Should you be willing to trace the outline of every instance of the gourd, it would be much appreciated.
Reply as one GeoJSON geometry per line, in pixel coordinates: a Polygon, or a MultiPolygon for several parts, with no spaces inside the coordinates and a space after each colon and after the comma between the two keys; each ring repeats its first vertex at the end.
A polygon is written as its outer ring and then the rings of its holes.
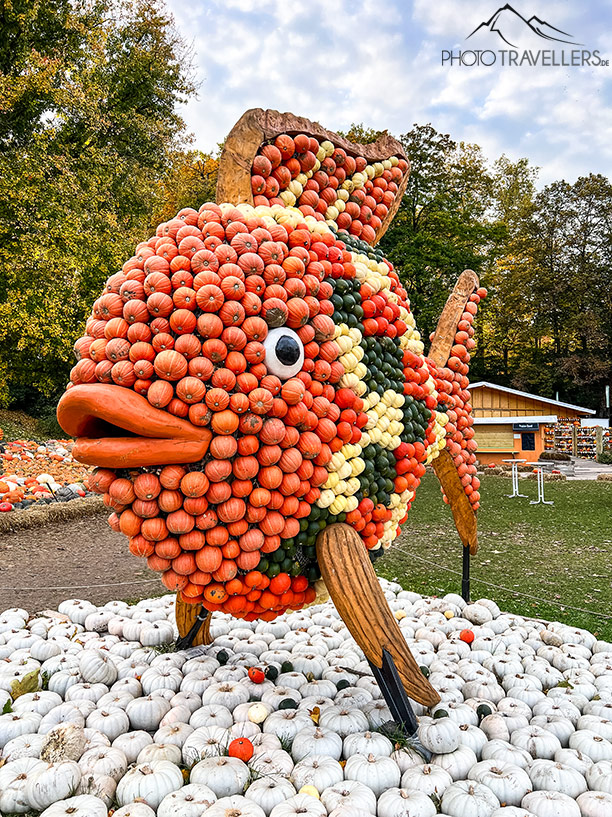
{"type": "Polygon", "coordinates": [[[491,812],[500,807],[500,801],[488,787],[475,781],[465,780],[451,784],[442,795],[441,808],[451,817],[490,817],[491,812]]]}
{"type": "Polygon", "coordinates": [[[608,761],[599,761],[591,766],[587,771],[585,775],[587,783],[590,789],[604,792],[612,794],[612,762],[608,761]]]}
{"type": "Polygon", "coordinates": [[[12,712],[0,716],[0,749],[3,749],[6,744],[11,740],[22,735],[33,733],[38,731],[42,720],[42,716],[35,712],[12,712]]]}
{"type": "Polygon", "coordinates": [[[218,798],[226,798],[241,793],[247,785],[250,774],[249,767],[242,761],[237,758],[223,756],[219,757],[209,757],[200,761],[191,769],[190,778],[191,783],[203,784],[212,790],[218,798]]]}
{"type": "Polygon", "coordinates": [[[503,805],[520,806],[523,797],[533,788],[529,775],[522,769],[509,763],[501,761],[485,760],[476,764],[469,770],[468,779],[476,781],[488,787],[495,795],[503,805]]]}
{"type": "Polygon", "coordinates": [[[139,754],[136,763],[141,764],[161,760],[166,760],[177,765],[181,764],[182,754],[181,749],[177,746],[173,744],[164,744],[155,742],[144,747],[139,754]]]}
{"type": "Polygon", "coordinates": [[[77,763],[71,760],[66,760],[56,763],[42,764],[30,772],[24,791],[25,798],[31,807],[37,811],[41,811],[57,801],[72,795],[78,786],[81,778],[81,771],[77,763]]]}
{"type": "Polygon", "coordinates": [[[87,794],[81,794],[50,805],[39,817],[107,817],[107,806],[102,800],[95,796],[87,794]]]}
{"type": "Polygon", "coordinates": [[[203,784],[191,783],[166,795],[161,802],[157,810],[157,817],[201,817],[202,813],[217,801],[217,797],[213,791],[203,784]]]}
{"type": "Polygon", "coordinates": [[[182,787],[183,781],[181,770],[173,764],[167,761],[156,761],[149,764],[138,764],[124,775],[118,783],[116,795],[119,805],[125,805],[132,802],[139,797],[155,810],[167,794],[182,787]]]}
{"type": "Polygon", "coordinates": [[[377,811],[378,817],[436,817],[436,808],[431,798],[422,792],[405,790],[400,788],[391,788],[381,794],[377,804],[377,811]]]}
{"type": "Polygon", "coordinates": [[[581,813],[580,808],[576,802],[566,795],[558,792],[550,791],[535,791],[526,795],[523,799],[521,806],[531,811],[538,817],[581,817],[581,813]]]}
{"type": "Polygon", "coordinates": [[[35,758],[39,758],[41,749],[46,739],[45,735],[32,734],[28,733],[11,740],[5,746],[2,753],[2,757],[8,762],[27,757],[35,758]]]}
{"type": "Polygon", "coordinates": [[[87,727],[96,729],[104,734],[112,741],[120,735],[124,733],[129,729],[130,723],[129,717],[123,710],[118,707],[110,707],[94,710],[88,717],[86,723],[87,727]]]}

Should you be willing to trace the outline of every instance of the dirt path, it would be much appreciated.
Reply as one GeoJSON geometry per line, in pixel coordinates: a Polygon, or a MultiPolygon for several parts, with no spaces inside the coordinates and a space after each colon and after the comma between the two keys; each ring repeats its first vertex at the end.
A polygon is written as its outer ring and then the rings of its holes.
{"type": "Polygon", "coordinates": [[[157,594],[164,591],[163,585],[147,567],[145,561],[131,555],[128,550],[126,537],[110,530],[104,513],[64,522],[56,522],[40,527],[0,534],[0,611],[13,606],[19,606],[33,612],[48,608],[56,609],[59,602],[68,598],[84,598],[98,604],[114,599],[135,599],[157,594]],[[114,585],[105,587],[97,587],[93,585],[114,585]]]}

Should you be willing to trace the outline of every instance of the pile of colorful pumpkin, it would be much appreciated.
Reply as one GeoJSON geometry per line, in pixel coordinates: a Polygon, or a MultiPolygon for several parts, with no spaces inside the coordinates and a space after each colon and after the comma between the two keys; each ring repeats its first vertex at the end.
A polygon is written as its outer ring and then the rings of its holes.
{"type": "Polygon", "coordinates": [[[454,344],[446,367],[433,372],[440,401],[446,404],[446,411],[449,421],[446,427],[446,446],[453,457],[465,492],[476,511],[480,506],[480,481],[476,474],[476,454],[477,446],[474,436],[472,408],[470,401],[469,382],[468,375],[471,350],[475,348],[473,321],[477,313],[478,305],[487,293],[486,288],[480,288],[471,295],[458,326],[454,344]]]}
{"type": "Polygon", "coordinates": [[[607,817],[612,813],[612,645],[584,630],[503,613],[487,598],[468,605],[459,597],[425,598],[382,580],[383,589],[413,655],[443,699],[432,711],[416,705],[419,743],[398,741],[398,729],[386,729],[391,716],[366,660],[330,602],[271,622],[237,623],[228,616],[213,614],[211,647],[177,652],[167,651],[175,636],[173,596],[142,601],[133,606],[117,600],[99,607],[77,598],[61,602],[58,612],[33,615],[17,607],[0,614],[0,724],[0,814],[40,814],[47,817],[349,817],[607,817]]]}
{"type": "Polygon", "coordinates": [[[0,477],[0,512],[6,512],[28,508],[33,506],[58,501],[66,501],[81,496],[85,496],[87,492],[84,483],[92,469],[74,460],[71,454],[72,441],[65,440],[42,443],[26,440],[2,442],[3,450],[0,455],[4,471],[0,477]]]}

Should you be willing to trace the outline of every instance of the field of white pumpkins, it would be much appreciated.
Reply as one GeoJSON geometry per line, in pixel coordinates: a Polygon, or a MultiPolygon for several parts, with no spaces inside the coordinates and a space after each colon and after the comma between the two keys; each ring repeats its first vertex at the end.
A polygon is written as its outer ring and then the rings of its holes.
{"type": "Polygon", "coordinates": [[[494,602],[484,599],[468,605],[457,595],[428,599],[381,579],[384,592],[417,661],[443,700],[430,712],[414,704],[420,725],[414,740],[389,726],[390,714],[367,663],[330,602],[269,622],[243,624],[217,613],[211,624],[212,646],[175,652],[174,596],[145,600],[131,606],[117,600],[100,607],[75,598],[61,603],[57,613],[30,615],[25,609],[8,609],[0,617],[0,814],[87,817],[326,817],[531,817],[610,817],[612,808],[612,644],[598,640],[588,631],[502,613],[494,602]]]}

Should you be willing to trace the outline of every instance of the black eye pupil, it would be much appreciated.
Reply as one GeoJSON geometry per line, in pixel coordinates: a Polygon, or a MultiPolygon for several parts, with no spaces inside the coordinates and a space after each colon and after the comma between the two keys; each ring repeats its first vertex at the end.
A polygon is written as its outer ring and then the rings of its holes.
{"type": "Polygon", "coordinates": [[[298,360],[300,356],[300,348],[296,339],[286,335],[282,335],[276,343],[275,351],[278,359],[282,364],[289,366],[295,364],[298,360]]]}

